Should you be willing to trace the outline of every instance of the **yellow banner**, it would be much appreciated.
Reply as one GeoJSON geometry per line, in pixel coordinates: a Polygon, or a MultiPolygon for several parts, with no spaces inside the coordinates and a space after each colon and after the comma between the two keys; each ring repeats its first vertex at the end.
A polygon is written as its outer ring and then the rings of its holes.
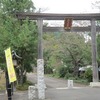
{"type": "Polygon", "coordinates": [[[17,80],[16,77],[15,71],[14,68],[12,59],[11,50],[10,48],[9,48],[5,50],[5,54],[7,67],[9,79],[10,82],[13,82],[17,80]]]}

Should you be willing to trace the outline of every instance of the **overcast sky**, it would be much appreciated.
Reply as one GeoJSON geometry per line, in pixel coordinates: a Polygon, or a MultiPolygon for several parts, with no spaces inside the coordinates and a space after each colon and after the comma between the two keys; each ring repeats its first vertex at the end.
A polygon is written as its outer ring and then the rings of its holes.
{"type": "Polygon", "coordinates": [[[99,1],[97,0],[33,0],[34,4],[37,9],[42,8],[43,11],[44,9],[44,13],[95,13],[100,12],[96,9],[92,9],[92,3],[96,1],[99,1]]]}

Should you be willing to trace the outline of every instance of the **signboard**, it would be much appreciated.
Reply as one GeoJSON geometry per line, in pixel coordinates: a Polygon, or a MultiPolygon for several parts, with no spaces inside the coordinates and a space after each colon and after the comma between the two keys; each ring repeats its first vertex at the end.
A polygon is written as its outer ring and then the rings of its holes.
{"type": "Polygon", "coordinates": [[[65,18],[64,23],[64,28],[65,30],[70,29],[71,29],[72,25],[72,18],[65,18]]]}
{"type": "Polygon", "coordinates": [[[9,48],[5,50],[5,54],[7,67],[9,79],[9,82],[13,82],[17,80],[16,77],[16,76],[14,68],[12,59],[11,50],[10,48],[9,48]]]}

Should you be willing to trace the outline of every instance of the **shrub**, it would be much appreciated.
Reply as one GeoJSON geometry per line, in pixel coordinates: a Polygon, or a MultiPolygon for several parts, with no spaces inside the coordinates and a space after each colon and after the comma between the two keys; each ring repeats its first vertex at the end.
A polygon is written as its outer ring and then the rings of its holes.
{"type": "Polygon", "coordinates": [[[64,78],[68,78],[72,76],[72,74],[70,73],[72,73],[69,69],[69,67],[59,67],[57,71],[59,77],[64,78]]]}
{"type": "Polygon", "coordinates": [[[16,89],[17,87],[17,90],[24,91],[29,89],[27,88],[31,85],[34,85],[34,83],[29,82],[31,81],[25,81],[27,82],[22,85],[17,85],[16,89]]]}
{"type": "Polygon", "coordinates": [[[47,66],[45,66],[44,69],[44,73],[47,74],[52,74],[53,72],[51,67],[47,66]]]}
{"type": "Polygon", "coordinates": [[[66,67],[59,67],[57,72],[59,77],[63,78],[63,76],[64,78],[66,74],[69,73],[68,68],[66,67]]]}
{"type": "Polygon", "coordinates": [[[85,77],[89,83],[90,82],[92,81],[92,72],[91,68],[87,68],[87,70],[85,72],[85,77]]]}
{"type": "Polygon", "coordinates": [[[66,79],[72,78],[73,76],[73,74],[68,72],[68,70],[64,77],[66,79]]]}

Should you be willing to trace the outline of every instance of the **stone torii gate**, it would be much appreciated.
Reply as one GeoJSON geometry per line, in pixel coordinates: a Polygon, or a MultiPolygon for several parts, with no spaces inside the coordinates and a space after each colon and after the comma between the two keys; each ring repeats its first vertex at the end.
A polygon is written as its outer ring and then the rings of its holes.
{"type": "Polygon", "coordinates": [[[96,39],[96,31],[99,32],[100,30],[100,26],[96,27],[96,22],[94,21],[100,20],[100,15],[99,13],[89,14],[63,14],[41,13],[17,13],[16,15],[18,19],[25,20],[23,19],[29,18],[31,20],[37,20],[38,30],[38,59],[37,63],[38,71],[37,69],[38,77],[38,81],[37,79],[38,87],[38,93],[39,99],[45,99],[45,94],[44,79],[44,72],[43,57],[43,51],[42,36],[43,30],[44,32],[49,31],[65,31],[63,27],[43,27],[43,20],[65,20],[65,18],[72,18],[74,20],[87,20],[91,21],[91,26],[89,27],[72,27],[72,29],[70,31],[74,32],[91,31],[92,47],[92,58],[93,74],[93,82],[89,85],[93,86],[97,86],[96,85],[100,86],[99,82],[98,81],[98,71],[97,58],[96,60],[97,56],[97,52],[96,39]]]}

